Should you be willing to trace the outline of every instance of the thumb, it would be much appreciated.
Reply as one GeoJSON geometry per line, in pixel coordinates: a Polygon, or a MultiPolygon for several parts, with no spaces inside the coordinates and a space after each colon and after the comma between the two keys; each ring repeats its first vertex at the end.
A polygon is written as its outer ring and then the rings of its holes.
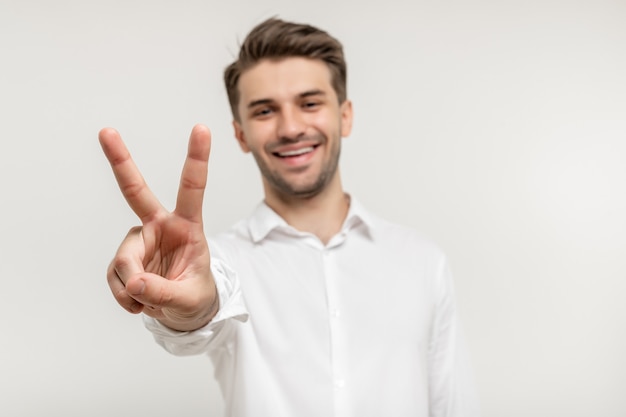
{"type": "Polygon", "coordinates": [[[156,308],[166,308],[177,309],[184,308],[184,301],[185,297],[181,294],[181,281],[171,281],[156,274],[150,273],[141,273],[137,274],[127,281],[126,286],[127,293],[134,299],[142,304],[156,308]]]}
{"type": "Polygon", "coordinates": [[[197,279],[169,280],[153,273],[142,273],[134,276],[126,283],[126,291],[133,299],[150,308],[143,311],[150,316],[156,318],[165,325],[175,330],[184,331],[194,330],[205,326],[217,313],[219,306],[217,291],[213,280],[197,279]],[[150,307],[156,311],[151,312],[150,307]]]}
{"type": "Polygon", "coordinates": [[[179,280],[169,280],[157,274],[144,272],[137,274],[126,282],[126,291],[131,297],[142,304],[157,309],[166,309],[175,314],[181,319],[189,319],[201,315],[214,315],[217,307],[217,291],[212,277],[204,279],[197,276],[179,280]]]}

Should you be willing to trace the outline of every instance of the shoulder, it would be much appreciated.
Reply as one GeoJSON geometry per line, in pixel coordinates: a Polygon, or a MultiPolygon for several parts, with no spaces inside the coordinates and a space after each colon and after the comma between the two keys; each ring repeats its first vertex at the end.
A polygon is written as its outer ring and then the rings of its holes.
{"type": "Polygon", "coordinates": [[[212,257],[214,257],[228,261],[232,260],[235,255],[245,249],[247,246],[252,245],[246,220],[241,220],[232,226],[227,230],[208,237],[207,240],[212,257]]]}
{"type": "Polygon", "coordinates": [[[375,216],[371,216],[370,221],[372,233],[371,246],[373,256],[385,265],[387,282],[396,279],[408,288],[412,288],[413,293],[420,292],[437,296],[445,285],[448,268],[448,260],[444,251],[438,243],[428,236],[412,227],[375,216]]]}
{"type": "Polygon", "coordinates": [[[425,255],[436,257],[443,257],[443,252],[439,246],[429,237],[412,227],[392,221],[382,217],[363,206],[359,200],[351,197],[352,200],[351,211],[352,216],[359,218],[362,222],[362,227],[367,230],[373,244],[379,248],[388,249],[396,253],[419,253],[425,255]]]}
{"type": "Polygon", "coordinates": [[[441,259],[445,257],[444,251],[433,239],[414,228],[409,226],[391,221],[374,215],[370,215],[370,220],[374,238],[377,243],[390,246],[398,250],[422,254],[441,259]]]}

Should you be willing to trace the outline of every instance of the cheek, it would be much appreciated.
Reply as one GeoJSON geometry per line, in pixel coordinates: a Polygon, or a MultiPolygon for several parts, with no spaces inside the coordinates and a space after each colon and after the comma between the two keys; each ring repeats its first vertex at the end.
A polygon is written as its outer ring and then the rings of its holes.
{"type": "Polygon", "coordinates": [[[321,132],[326,136],[330,137],[335,135],[340,129],[341,124],[341,120],[334,115],[332,115],[326,112],[321,112],[313,114],[309,120],[309,126],[313,127],[316,131],[321,132]]]}
{"type": "Polygon", "coordinates": [[[259,150],[276,139],[276,131],[272,125],[272,123],[268,121],[264,121],[260,122],[251,123],[247,126],[245,131],[246,135],[246,143],[251,150],[259,150]]]}

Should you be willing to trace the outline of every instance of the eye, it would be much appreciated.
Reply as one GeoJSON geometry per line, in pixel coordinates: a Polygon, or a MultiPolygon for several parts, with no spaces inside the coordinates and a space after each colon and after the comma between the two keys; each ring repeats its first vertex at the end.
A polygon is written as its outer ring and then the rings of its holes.
{"type": "Polygon", "coordinates": [[[302,106],[305,109],[314,109],[318,107],[319,107],[320,103],[316,101],[307,101],[303,103],[302,106]]]}
{"type": "Polygon", "coordinates": [[[253,115],[253,117],[261,117],[267,116],[271,114],[273,110],[269,107],[262,107],[255,110],[254,111],[252,115],[253,115]]]}

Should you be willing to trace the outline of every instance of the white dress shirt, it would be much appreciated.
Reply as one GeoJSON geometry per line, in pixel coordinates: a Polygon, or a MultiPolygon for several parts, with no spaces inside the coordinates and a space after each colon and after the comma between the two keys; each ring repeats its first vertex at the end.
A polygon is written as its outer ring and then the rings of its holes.
{"type": "Polygon", "coordinates": [[[224,395],[226,415],[240,417],[374,417],[478,417],[477,403],[458,329],[452,280],[444,255],[436,246],[409,229],[390,223],[369,213],[353,198],[348,215],[340,232],[325,245],[314,235],[295,230],[263,202],[250,217],[234,226],[229,232],[208,241],[220,300],[220,311],[208,326],[192,332],[176,332],[145,316],[145,322],[159,344],[175,355],[208,353],[214,364],[215,374],[224,395]]]}

